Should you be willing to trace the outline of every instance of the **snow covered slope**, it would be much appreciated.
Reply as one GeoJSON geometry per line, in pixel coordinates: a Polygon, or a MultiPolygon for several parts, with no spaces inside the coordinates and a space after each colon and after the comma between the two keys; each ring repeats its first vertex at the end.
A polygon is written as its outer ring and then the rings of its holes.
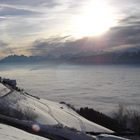
{"type": "Polygon", "coordinates": [[[49,139],[34,135],[21,130],[7,125],[1,124],[0,125],[0,140],[49,140],[49,139]]]}
{"type": "MultiPolygon", "coordinates": [[[[122,138],[115,139],[118,138],[111,135],[109,135],[101,136],[97,137],[86,134],[86,132],[103,133],[109,133],[109,134],[113,133],[113,131],[106,128],[95,123],[89,121],[77,114],[77,113],[67,106],[63,104],[58,103],[47,100],[37,98],[30,95],[24,91],[19,91],[12,89],[8,86],[4,88],[10,88],[5,90],[6,92],[3,94],[1,94],[0,103],[0,110],[2,114],[8,116],[10,121],[12,121],[17,125],[21,125],[35,131],[45,134],[45,137],[50,139],[51,138],[58,138],[54,140],[58,140],[90,140],[103,140],[101,139],[110,140],[118,140],[122,138]]],[[[8,136],[12,137],[10,140],[15,136],[10,135],[10,129],[10,125],[9,127],[1,124],[2,128],[1,130],[0,128],[0,140],[2,136],[2,138],[7,140],[5,134],[7,128],[7,138],[8,136]]],[[[15,129],[17,132],[17,137],[19,133],[19,135],[23,136],[27,132],[20,133],[20,130],[15,129]]],[[[31,139],[29,138],[30,136],[33,138],[30,140],[33,140],[37,137],[33,137],[28,135],[27,135],[27,139],[31,139]]],[[[12,130],[14,131],[14,128],[11,129],[12,130]]],[[[43,139],[37,138],[41,140],[43,139]]],[[[25,139],[26,140],[26,136],[25,139]]]]}
{"type": "Polygon", "coordinates": [[[110,133],[114,132],[106,128],[91,122],[82,117],[75,112],[71,109],[67,107],[68,106],[62,104],[49,101],[48,100],[38,99],[24,93],[25,92],[21,93],[22,92],[13,91],[12,93],[0,99],[0,103],[1,101],[3,105],[4,103],[7,107],[9,106],[13,109],[18,110],[22,110],[29,115],[34,117],[36,118],[32,118],[36,121],[41,124],[52,125],[61,125],[76,129],[77,130],[85,132],[99,132],[110,133]]]}
{"type": "Polygon", "coordinates": [[[4,85],[0,84],[0,97],[4,96],[5,95],[10,92],[10,89],[6,88],[4,85]]]}
{"type": "Polygon", "coordinates": [[[130,140],[128,139],[116,136],[104,134],[100,134],[102,135],[97,136],[97,140],[130,140]]]}

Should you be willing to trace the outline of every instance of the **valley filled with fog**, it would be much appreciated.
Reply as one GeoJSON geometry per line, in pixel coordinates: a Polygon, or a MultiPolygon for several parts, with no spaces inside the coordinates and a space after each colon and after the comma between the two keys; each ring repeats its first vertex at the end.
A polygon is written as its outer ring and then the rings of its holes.
{"type": "Polygon", "coordinates": [[[8,78],[16,79],[19,87],[25,89],[25,91],[29,92],[33,95],[46,99],[59,102],[63,101],[71,104],[75,106],[76,108],[81,107],[87,107],[85,106],[91,107],[99,111],[106,113],[110,113],[120,104],[130,107],[136,108],[140,108],[140,104],[139,102],[140,98],[139,94],[140,88],[140,81],[139,83],[140,75],[140,65],[80,65],[54,64],[56,65],[51,64],[29,65],[14,65],[0,65],[0,76],[8,78]]]}

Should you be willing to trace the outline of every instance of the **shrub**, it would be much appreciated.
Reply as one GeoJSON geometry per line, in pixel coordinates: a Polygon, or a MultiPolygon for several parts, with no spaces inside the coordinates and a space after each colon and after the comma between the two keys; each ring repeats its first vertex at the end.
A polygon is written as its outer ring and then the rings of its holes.
{"type": "Polygon", "coordinates": [[[140,111],[139,113],[138,109],[131,108],[127,108],[122,105],[119,105],[119,106],[116,112],[113,113],[113,119],[115,119],[119,124],[120,125],[124,127],[122,128],[128,129],[140,135],[140,111]]]}
{"type": "Polygon", "coordinates": [[[0,114],[11,117],[16,118],[22,120],[30,120],[34,121],[38,116],[31,108],[27,108],[23,109],[17,105],[15,108],[14,108],[10,106],[10,102],[7,101],[7,102],[0,101],[0,114]]]}

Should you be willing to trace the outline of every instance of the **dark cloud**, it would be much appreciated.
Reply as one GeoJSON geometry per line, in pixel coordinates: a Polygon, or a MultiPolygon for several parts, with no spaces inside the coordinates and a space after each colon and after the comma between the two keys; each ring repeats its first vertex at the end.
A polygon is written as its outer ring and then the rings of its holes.
{"type": "Polygon", "coordinates": [[[57,0],[0,0],[0,3],[3,4],[15,5],[28,6],[40,6],[53,7],[57,5],[58,5],[58,4],[57,0]]]}
{"type": "Polygon", "coordinates": [[[53,37],[46,39],[42,39],[36,40],[33,42],[31,50],[30,50],[33,55],[44,55],[52,53],[57,53],[57,49],[59,48],[59,49],[63,47],[65,43],[65,39],[66,39],[70,36],[67,36],[63,37],[53,37]]]}
{"type": "Polygon", "coordinates": [[[40,14],[41,13],[29,10],[15,8],[7,7],[1,7],[0,10],[0,16],[4,16],[2,17],[9,16],[27,16],[40,14]]]}
{"type": "Polygon", "coordinates": [[[123,26],[129,26],[127,25],[132,26],[140,25],[140,11],[139,13],[132,15],[128,16],[125,18],[121,20],[120,21],[120,25],[123,26]]]}
{"type": "Polygon", "coordinates": [[[120,46],[125,45],[130,45],[135,46],[136,44],[140,44],[140,17],[136,15],[134,16],[126,17],[125,19],[121,20],[119,25],[118,26],[113,28],[106,34],[105,39],[107,43],[108,47],[120,46]]]}
{"type": "Polygon", "coordinates": [[[58,37],[54,38],[45,39],[37,40],[33,43],[31,52],[32,52],[33,55],[37,54],[42,55],[52,55],[57,56],[73,54],[80,54],[85,55],[93,53],[96,53],[104,51],[112,50],[117,48],[121,50],[122,48],[123,50],[127,46],[129,50],[133,50],[133,48],[140,48],[140,29],[139,18],[136,16],[131,16],[129,17],[124,18],[126,19],[121,20],[118,26],[113,28],[103,36],[98,38],[90,37],[91,38],[87,37],[81,39],[73,40],[68,39],[67,37],[61,38],[58,37]]]}
{"type": "Polygon", "coordinates": [[[32,46],[31,50],[30,48],[31,54],[36,55],[48,55],[54,57],[58,57],[62,55],[71,55],[87,53],[89,54],[91,52],[95,52],[100,49],[99,48],[95,46],[97,46],[97,42],[92,38],[85,38],[74,40],[69,37],[71,36],[67,36],[63,37],[58,37],[46,39],[42,39],[34,41],[32,45],[32,46]]]}
{"type": "Polygon", "coordinates": [[[134,22],[137,18],[139,19],[136,15],[132,15],[130,16],[129,16],[125,18],[120,21],[120,24],[124,23],[127,24],[134,22]]]}

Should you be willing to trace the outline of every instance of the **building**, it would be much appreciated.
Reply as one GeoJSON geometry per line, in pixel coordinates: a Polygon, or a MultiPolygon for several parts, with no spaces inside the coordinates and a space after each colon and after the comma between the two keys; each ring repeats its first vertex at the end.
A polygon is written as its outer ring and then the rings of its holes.
{"type": "Polygon", "coordinates": [[[4,79],[3,78],[3,83],[13,87],[16,87],[17,83],[16,80],[4,79]]]}

